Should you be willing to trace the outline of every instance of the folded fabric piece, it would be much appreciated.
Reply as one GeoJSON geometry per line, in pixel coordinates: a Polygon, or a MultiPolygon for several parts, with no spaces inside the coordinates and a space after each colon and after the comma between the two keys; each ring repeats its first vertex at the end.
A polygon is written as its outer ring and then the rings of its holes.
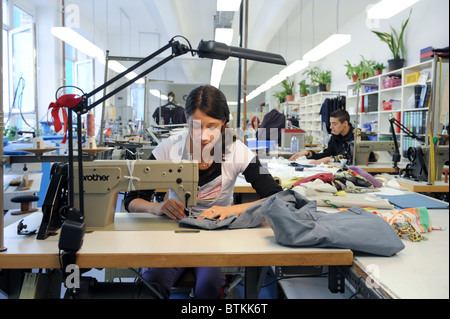
{"type": "Polygon", "coordinates": [[[344,170],[336,172],[334,175],[334,179],[337,180],[346,185],[350,182],[355,186],[360,187],[366,188],[367,187],[373,187],[373,185],[367,180],[361,176],[356,172],[352,170],[348,169],[349,170],[344,170]]]}
{"type": "Polygon", "coordinates": [[[431,221],[426,207],[418,207],[414,208],[410,208],[397,211],[378,213],[376,214],[381,217],[390,224],[392,225],[396,223],[402,224],[407,223],[411,224],[417,232],[422,233],[428,232],[432,231],[431,221]]]}
{"type": "Polygon", "coordinates": [[[371,174],[360,168],[355,166],[351,166],[350,169],[356,172],[367,180],[375,187],[382,187],[383,185],[383,183],[374,178],[371,174]]]}
{"type": "Polygon", "coordinates": [[[334,175],[331,173],[320,173],[302,179],[293,184],[292,187],[298,186],[301,184],[316,180],[317,179],[319,179],[326,183],[331,181],[334,179],[334,175]]]}
{"type": "MultiPolygon", "coordinates": [[[[381,209],[392,209],[395,207],[387,200],[374,195],[352,194],[346,194],[346,196],[334,196],[334,194],[329,192],[321,192],[317,191],[314,187],[311,190],[302,186],[298,186],[292,189],[312,201],[316,201],[318,206],[323,207],[346,208],[355,206],[363,208],[367,207],[371,207],[381,209]]],[[[315,181],[314,184],[318,184],[321,182],[315,181]]]]}
{"type": "Polygon", "coordinates": [[[378,194],[379,197],[387,199],[394,205],[399,208],[423,207],[425,207],[428,209],[440,209],[449,208],[449,204],[445,202],[441,201],[416,193],[412,194],[396,195],[386,195],[378,194]]]}
{"type": "MultiPolygon", "coordinates": [[[[337,193],[339,191],[334,186],[328,183],[325,183],[321,180],[317,179],[316,181],[310,182],[306,184],[302,184],[303,187],[306,187],[305,193],[305,197],[309,198],[309,196],[320,196],[324,194],[324,193],[333,194],[337,193]]],[[[299,189],[297,186],[295,189],[299,189]]]]}
{"type": "Polygon", "coordinates": [[[401,223],[396,223],[398,222],[394,223],[393,222],[392,228],[396,231],[400,238],[407,238],[411,240],[413,242],[417,242],[429,240],[427,238],[423,236],[418,232],[416,230],[409,222],[401,223]]]}
{"type": "Polygon", "coordinates": [[[226,228],[238,218],[238,216],[237,215],[233,215],[221,221],[218,219],[211,219],[207,218],[203,219],[198,219],[194,217],[189,217],[182,219],[178,222],[181,227],[189,227],[200,228],[208,230],[226,228]]]}
{"type": "Polygon", "coordinates": [[[234,229],[252,228],[257,227],[265,220],[261,212],[261,208],[263,201],[260,201],[255,203],[249,207],[239,216],[235,215],[229,217],[222,221],[220,221],[217,219],[199,219],[192,217],[185,218],[179,221],[179,225],[183,227],[193,227],[205,229],[210,230],[223,228],[234,229]]]}
{"type": "Polygon", "coordinates": [[[384,256],[391,256],[402,250],[405,246],[393,228],[385,221],[374,214],[358,207],[352,207],[345,211],[334,213],[329,213],[318,211],[315,201],[309,201],[298,193],[292,190],[288,190],[273,195],[265,200],[261,208],[264,217],[274,231],[276,241],[282,245],[298,247],[325,247],[344,248],[367,253],[384,256]]]}

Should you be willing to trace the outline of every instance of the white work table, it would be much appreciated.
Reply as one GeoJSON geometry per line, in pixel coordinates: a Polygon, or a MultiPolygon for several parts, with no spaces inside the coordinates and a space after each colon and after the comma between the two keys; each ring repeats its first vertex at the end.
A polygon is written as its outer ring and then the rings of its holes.
{"type": "MultiPolygon", "coordinates": [[[[194,230],[180,227],[176,221],[145,214],[116,213],[114,224],[102,229],[89,230],[85,235],[83,246],[77,254],[77,265],[82,268],[166,267],[216,266],[223,267],[247,266],[246,268],[268,266],[352,266],[364,279],[369,275],[375,287],[379,287],[385,296],[391,298],[449,298],[449,229],[422,234],[429,240],[418,242],[412,242],[408,239],[403,239],[406,248],[390,258],[368,255],[353,255],[352,251],[347,249],[297,248],[284,247],[276,243],[273,231],[270,227],[236,230],[194,230]]],[[[0,268],[9,269],[48,268],[59,268],[58,249],[58,235],[42,241],[35,239],[35,235],[29,236],[17,235],[17,222],[5,228],[4,240],[7,250],[0,253],[0,268]]],[[[432,225],[448,228],[449,222],[449,211],[441,209],[429,209],[432,225]]],[[[24,223],[32,225],[39,225],[42,216],[39,212],[28,216],[24,223]]],[[[295,171],[294,167],[280,168],[284,177],[293,176],[295,171]]],[[[332,213],[337,211],[330,207],[319,207],[319,209],[332,213]]],[[[301,173],[311,175],[316,170],[301,173]]]]}
{"type": "MultiPolygon", "coordinates": [[[[179,228],[177,221],[171,221],[166,218],[157,218],[142,214],[117,214],[115,224],[102,230],[89,231],[85,234],[82,248],[77,253],[76,264],[81,268],[117,268],[140,267],[231,267],[244,266],[246,271],[245,298],[257,298],[260,287],[261,279],[265,274],[261,267],[267,267],[273,265],[289,266],[296,265],[325,265],[334,266],[345,265],[350,266],[353,261],[353,253],[350,249],[298,248],[285,247],[276,243],[273,231],[268,227],[260,227],[252,229],[232,230],[199,231],[185,228],[179,228]],[[137,230],[127,230],[137,224],[137,230]]],[[[0,268],[9,269],[50,268],[60,268],[58,245],[58,235],[44,240],[36,240],[34,236],[17,235],[17,222],[5,228],[5,245],[7,250],[0,253],[0,268]]],[[[29,225],[40,221],[41,215],[36,213],[29,216],[25,223],[29,225]]]]}
{"type": "MultiPolygon", "coordinates": [[[[82,268],[90,268],[101,267],[110,268],[133,267],[163,267],[220,266],[224,267],[245,266],[302,265],[351,265],[353,257],[352,251],[345,249],[297,248],[284,247],[276,243],[272,229],[268,227],[260,227],[252,229],[207,231],[203,230],[192,232],[192,229],[178,227],[178,223],[163,219],[163,225],[160,224],[161,219],[142,214],[122,214],[118,213],[114,227],[85,233],[83,246],[77,254],[77,265],[82,268]],[[138,222],[148,226],[154,225],[154,230],[116,230],[121,228],[128,229],[130,218],[132,223],[138,222]]],[[[16,223],[5,228],[5,244],[7,251],[0,253],[0,268],[59,268],[58,253],[58,236],[50,237],[45,240],[36,240],[34,235],[27,237],[16,233],[16,223]]],[[[31,224],[33,220],[40,220],[40,214],[31,214],[27,222],[31,224]]]]}
{"type": "Polygon", "coordinates": [[[428,210],[432,224],[437,226],[446,227],[447,229],[443,231],[434,231],[422,234],[428,241],[413,242],[408,239],[402,239],[405,245],[404,249],[392,257],[358,256],[354,256],[354,267],[360,269],[366,274],[370,274],[375,284],[379,286],[390,298],[415,299],[449,299],[449,211],[440,209],[428,210]]]}

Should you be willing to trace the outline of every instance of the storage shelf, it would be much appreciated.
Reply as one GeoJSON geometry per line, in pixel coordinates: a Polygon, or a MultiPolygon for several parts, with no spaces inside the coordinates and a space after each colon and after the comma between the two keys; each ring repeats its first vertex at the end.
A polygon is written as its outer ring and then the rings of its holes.
{"type": "MultiPolygon", "coordinates": [[[[427,61],[422,63],[368,78],[361,81],[360,95],[361,101],[356,101],[357,93],[353,90],[357,84],[350,82],[347,86],[347,109],[351,115],[352,121],[356,121],[356,107],[358,107],[358,127],[363,130],[369,124],[377,124],[375,129],[371,129],[377,132],[376,136],[386,138],[391,135],[389,118],[394,115],[403,125],[407,126],[419,136],[418,132],[427,131],[427,120],[429,108],[427,107],[419,108],[411,107],[415,103],[415,90],[416,86],[424,84],[414,83],[410,83],[406,84],[406,76],[417,72],[422,73],[428,73],[428,78],[424,83],[431,86],[434,66],[432,61],[427,61]],[[401,77],[401,85],[388,88],[383,88],[383,82],[390,76],[394,76],[401,77]],[[389,101],[393,99],[395,109],[387,110],[383,110],[383,101],[389,101]],[[367,92],[363,92],[365,85],[378,86],[377,91],[367,92]],[[368,107],[371,112],[361,112],[361,104],[364,99],[366,111],[368,107]]],[[[395,127],[396,131],[396,135],[399,140],[399,147],[403,156],[407,146],[411,143],[404,132],[395,127]]]]}
{"type": "MultiPolygon", "coordinates": [[[[321,119],[320,110],[323,103],[327,98],[333,98],[339,96],[339,93],[331,92],[320,92],[315,94],[314,94],[303,97],[301,97],[299,101],[300,103],[299,111],[298,115],[300,116],[300,128],[305,130],[308,134],[313,136],[313,144],[322,144],[322,140],[321,119]]],[[[342,96],[345,94],[340,94],[342,96]]]]}

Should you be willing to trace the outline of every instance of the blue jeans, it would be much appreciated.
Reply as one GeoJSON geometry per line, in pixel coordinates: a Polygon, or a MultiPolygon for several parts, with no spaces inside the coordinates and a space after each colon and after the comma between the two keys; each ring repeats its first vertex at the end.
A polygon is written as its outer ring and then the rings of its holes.
{"type": "MultiPolygon", "coordinates": [[[[221,272],[221,268],[215,267],[198,267],[193,269],[196,282],[194,292],[194,298],[199,299],[215,299],[220,297],[220,292],[226,283],[226,276],[221,272]]],[[[170,290],[175,284],[189,268],[150,268],[144,272],[143,276],[146,281],[159,285],[159,290],[164,298],[170,298],[170,290]]]]}

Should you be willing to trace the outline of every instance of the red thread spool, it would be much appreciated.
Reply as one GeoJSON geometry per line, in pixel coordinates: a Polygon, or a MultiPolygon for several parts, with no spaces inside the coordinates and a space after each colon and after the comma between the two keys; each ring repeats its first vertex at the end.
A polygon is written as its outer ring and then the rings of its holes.
{"type": "Polygon", "coordinates": [[[92,137],[96,136],[95,135],[95,117],[93,113],[91,112],[90,111],[87,115],[87,136],[92,137]]]}

